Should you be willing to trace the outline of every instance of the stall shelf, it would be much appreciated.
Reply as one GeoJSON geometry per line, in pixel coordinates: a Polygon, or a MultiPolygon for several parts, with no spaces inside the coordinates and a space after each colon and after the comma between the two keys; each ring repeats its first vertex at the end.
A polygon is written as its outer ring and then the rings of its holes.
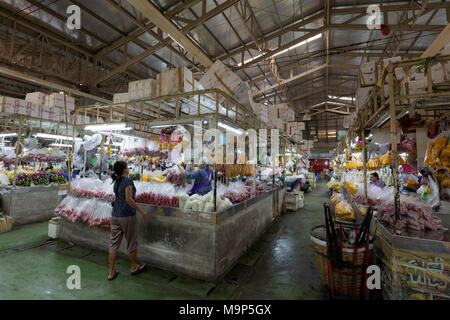
{"type": "MultiPolygon", "coordinates": [[[[64,95],[64,104],[65,122],[57,121],[53,119],[44,119],[22,114],[15,114],[4,112],[0,112],[0,127],[3,134],[13,132],[17,133],[17,141],[14,148],[16,155],[14,165],[14,173],[12,177],[12,187],[2,188],[0,192],[1,196],[1,205],[4,210],[5,214],[13,218],[14,225],[22,225],[37,222],[45,221],[51,218],[55,215],[55,209],[62,199],[62,195],[67,192],[68,184],[55,185],[55,184],[26,187],[16,187],[16,179],[18,166],[20,146],[23,141],[23,136],[34,131],[36,133],[45,132],[45,126],[53,126],[57,132],[61,131],[65,131],[67,137],[70,127],[74,131],[74,127],[69,122],[69,114],[66,103],[66,95],[64,95]]],[[[0,99],[1,110],[4,109],[5,98],[0,99]]],[[[67,156],[70,157],[70,152],[67,147],[67,156]]]]}
{"type": "MultiPolygon", "coordinates": [[[[275,218],[281,214],[284,189],[275,187],[270,190],[236,204],[223,211],[217,211],[217,177],[213,176],[214,210],[210,212],[193,211],[181,208],[160,207],[147,204],[140,204],[149,216],[148,221],[142,221],[138,215],[138,241],[140,242],[139,259],[161,268],[209,281],[216,281],[225,275],[245,252],[270,226],[275,218]]],[[[251,112],[228,95],[217,89],[210,89],[183,93],[148,99],[143,99],[117,104],[76,107],[74,117],[90,118],[89,123],[82,121],[81,129],[87,125],[102,124],[125,123],[136,126],[145,132],[152,132],[157,127],[193,124],[197,120],[209,122],[207,127],[217,129],[220,121],[241,130],[256,129],[267,129],[267,125],[261,121],[251,112]]],[[[79,221],[73,222],[61,218],[59,238],[86,247],[107,251],[109,246],[109,230],[98,227],[91,227],[87,224],[79,221]]],[[[284,145],[292,145],[292,141],[280,135],[284,145]]],[[[276,154],[272,154],[272,165],[274,167],[276,154]]],[[[126,250],[123,246],[119,253],[126,255],[126,250]]],[[[214,173],[220,164],[213,163],[214,173]]],[[[268,137],[272,133],[267,130],[268,137]]]]}
{"type": "MultiPolygon", "coordinates": [[[[391,136],[393,166],[395,206],[395,212],[396,222],[400,217],[400,199],[398,163],[398,153],[396,140],[398,127],[397,118],[402,115],[406,114],[411,104],[411,99],[415,100],[416,105],[420,105],[420,102],[425,100],[429,103],[435,99],[439,100],[444,97],[450,97],[450,90],[446,89],[437,92],[433,91],[432,75],[430,70],[431,66],[429,62],[427,66],[428,73],[425,75],[427,82],[427,92],[419,94],[410,94],[409,89],[407,84],[405,84],[405,95],[400,95],[395,89],[395,74],[394,70],[397,68],[412,68],[417,67],[423,63],[425,59],[410,59],[391,63],[385,67],[381,61],[381,76],[377,81],[378,85],[373,86],[369,95],[374,97],[373,106],[370,98],[363,107],[357,113],[344,141],[338,144],[337,150],[341,152],[345,149],[345,145],[349,145],[350,141],[357,136],[365,136],[367,130],[378,127],[388,123],[391,136]],[[385,83],[389,87],[389,95],[387,99],[385,93],[385,83]],[[378,96],[380,96],[380,104],[378,101],[378,96]]],[[[436,55],[432,61],[438,63],[448,63],[450,60],[450,55],[436,55]]],[[[362,151],[365,156],[367,154],[366,145],[364,142],[362,151]]],[[[367,190],[367,180],[365,180],[364,185],[365,190],[367,190]]],[[[366,158],[363,162],[366,171],[366,158]]],[[[425,104],[423,108],[427,109],[425,104]]],[[[450,116],[447,113],[445,117],[450,116]]],[[[396,228],[400,232],[399,227],[396,228]]]]}

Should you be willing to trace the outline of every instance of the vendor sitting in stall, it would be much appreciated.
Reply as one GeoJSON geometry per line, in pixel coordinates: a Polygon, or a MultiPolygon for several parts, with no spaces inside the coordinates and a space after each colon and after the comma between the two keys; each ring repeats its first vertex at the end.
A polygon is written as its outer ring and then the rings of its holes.
{"type": "Polygon", "coordinates": [[[385,183],[379,179],[379,176],[377,172],[374,172],[370,174],[371,185],[372,184],[376,186],[381,188],[385,187],[385,183]]]}
{"type": "Polygon", "coordinates": [[[290,187],[290,191],[289,189],[288,192],[291,192],[295,190],[302,181],[302,178],[304,181],[304,176],[302,175],[294,175],[290,176],[286,176],[285,178],[285,182],[288,187],[290,187]]]}
{"type": "Polygon", "coordinates": [[[180,164],[177,165],[181,172],[185,175],[186,179],[194,179],[194,184],[192,188],[189,192],[189,195],[197,194],[202,196],[208,194],[212,189],[211,183],[212,177],[212,172],[207,164],[203,164],[199,165],[199,169],[195,171],[190,172],[184,170],[180,164]]]}

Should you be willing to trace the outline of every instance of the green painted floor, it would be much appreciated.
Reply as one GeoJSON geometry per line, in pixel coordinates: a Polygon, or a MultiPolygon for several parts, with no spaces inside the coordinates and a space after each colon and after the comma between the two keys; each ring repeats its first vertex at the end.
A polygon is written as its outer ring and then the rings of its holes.
{"type": "Polygon", "coordinates": [[[312,246],[309,237],[309,231],[315,226],[323,223],[323,202],[328,201],[326,183],[319,183],[316,189],[305,195],[305,207],[294,213],[287,213],[277,220],[270,229],[239,261],[222,282],[216,285],[153,268],[137,276],[130,276],[128,260],[118,259],[118,268],[121,272],[115,281],[106,281],[108,267],[107,254],[75,246],[59,241],[49,240],[47,236],[47,223],[39,223],[16,228],[11,232],[0,234],[0,299],[225,299],[326,299],[326,295],[321,285],[312,246]],[[66,282],[69,276],[66,272],[69,265],[78,265],[81,271],[81,290],[67,290],[66,282]]]}

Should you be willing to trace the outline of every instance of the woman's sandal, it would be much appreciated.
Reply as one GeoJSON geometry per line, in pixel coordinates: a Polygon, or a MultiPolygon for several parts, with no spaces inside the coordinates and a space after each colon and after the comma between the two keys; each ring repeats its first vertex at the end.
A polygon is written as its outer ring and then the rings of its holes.
{"type": "Polygon", "coordinates": [[[136,275],[146,270],[147,266],[146,264],[140,264],[137,269],[136,271],[132,272],[131,271],[131,275],[136,275]]]}
{"type": "Polygon", "coordinates": [[[120,271],[116,270],[114,272],[114,276],[113,274],[112,278],[109,278],[108,276],[108,281],[110,281],[114,280],[119,273],[119,272],[120,271]]]}

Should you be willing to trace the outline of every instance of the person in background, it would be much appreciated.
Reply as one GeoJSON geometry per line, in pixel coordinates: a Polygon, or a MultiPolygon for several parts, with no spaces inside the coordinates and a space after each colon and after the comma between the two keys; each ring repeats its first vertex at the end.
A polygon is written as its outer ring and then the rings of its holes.
{"type": "Polygon", "coordinates": [[[110,268],[108,280],[112,280],[120,273],[115,268],[115,262],[123,236],[125,236],[127,243],[127,248],[130,254],[131,266],[130,271],[132,275],[137,275],[146,269],[146,264],[137,264],[137,225],[136,210],[141,214],[143,219],[147,219],[146,213],[135,203],[136,189],[132,180],[128,177],[129,169],[126,162],[122,161],[116,161],[113,167],[113,172],[111,176],[114,182],[114,187],[115,199],[113,203],[113,207],[111,220],[110,247],[109,260],[110,268]]]}
{"type": "Polygon", "coordinates": [[[194,179],[194,184],[192,188],[189,192],[190,197],[192,194],[204,195],[208,193],[212,190],[211,182],[212,178],[212,172],[207,164],[203,164],[199,165],[199,170],[195,171],[185,171],[182,166],[179,164],[177,165],[181,172],[185,175],[186,179],[194,179]]]}
{"type": "Polygon", "coordinates": [[[48,163],[48,167],[44,170],[50,173],[52,172],[53,168],[52,163],[48,163]]]}
{"type": "Polygon", "coordinates": [[[302,180],[299,176],[295,175],[291,175],[293,176],[286,176],[285,178],[285,182],[288,187],[290,187],[290,191],[289,189],[288,192],[291,192],[295,190],[301,182],[302,180]]]}
{"type": "Polygon", "coordinates": [[[370,183],[376,186],[381,188],[385,187],[385,186],[384,182],[379,179],[379,176],[377,172],[374,172],[370,174],[370,183]]]}
{"type": "Polygon", "coordinates": [[[108,170],[107,172],[110,177],[113,173],[114,172],[113,165],[109,165],[108,170]]]}

